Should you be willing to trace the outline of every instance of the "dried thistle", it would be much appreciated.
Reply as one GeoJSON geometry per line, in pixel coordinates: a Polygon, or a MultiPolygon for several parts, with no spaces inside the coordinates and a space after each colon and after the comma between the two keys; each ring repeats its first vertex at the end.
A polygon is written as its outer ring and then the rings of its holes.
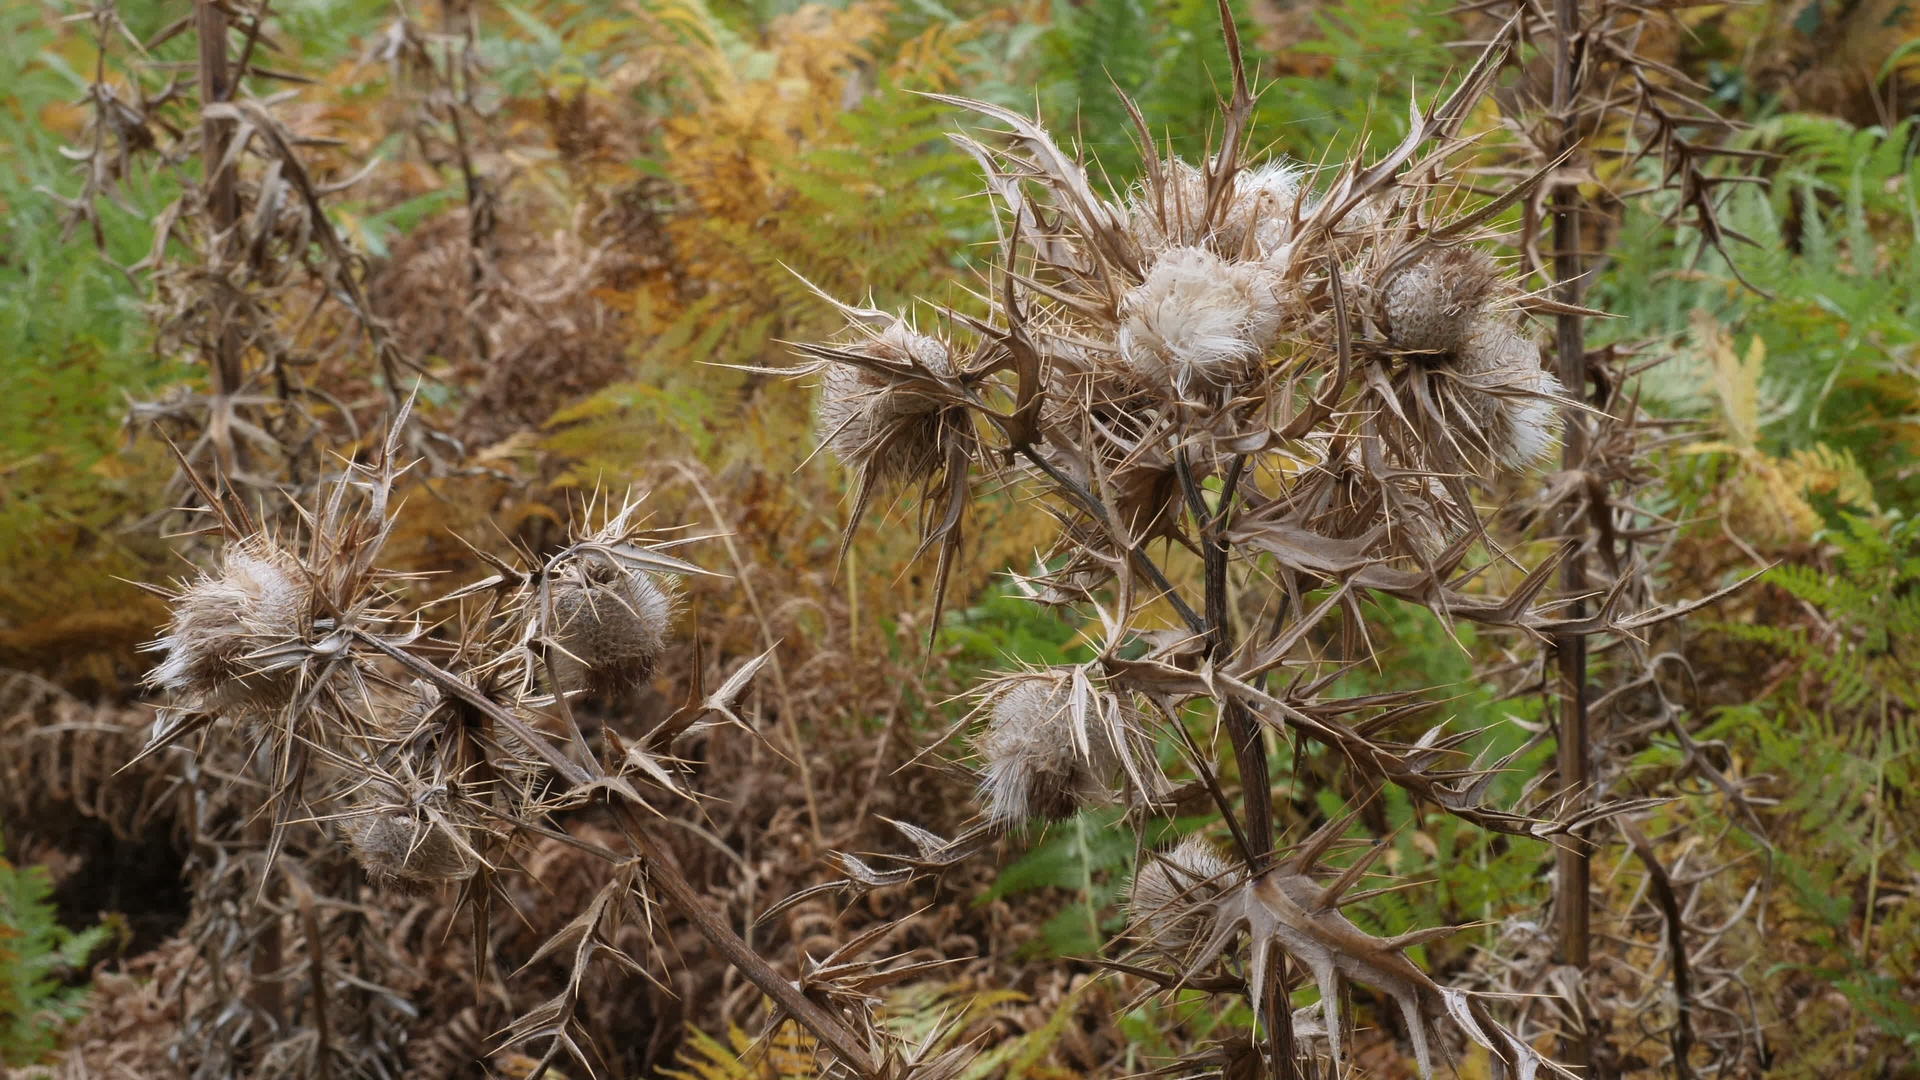
{"type": "Polygon", "coordinates": [[[1494,458],[1507,468],[1524,468],[1539,460],[1557,443],[1561,426],[1559,402],[1565,390],[1557,378],[1543,367],[1539,349],[1533,341],[1504,320],[1484,316],[1470,325],[1460,351],[1459,370],[1474,391],[1473,412],[1481,426],[1481,437],[1494,458]]]}
{"type": "Polygon", "coordinates": [[[1171,850],[1151,855],[1134,876],[1128,892],[1128,914],[1139,937],[1156,950],[1175,959],[1184,956],[1197,941],[1208,939],[1213,931],[1208,903],[1239,882],[1244,874],[1201,835],[1189,835],[1171,850]]]}
{"type": "Polygon", "coordinates": [[[1314,879],[1314,865],[1350,819],[1331,823],[1272,870],[1237,882],[1193,903],[1187,917],[1210,929],[1210,935],[1196,942],[1184,957],[1183,974],[1191,976],[1225,952],[1237,952],[1233,943],[1244,933],[1251,941],[1246,978],[1250,993],[1263,984],[1277,950],[1286,953],[1312,973],[1320,992],[1322,1017],[1337,1075],[1342,1066],[1342,983],[1361,982],[1392,1000],[1401,1011],[1422,1077],[1433,1076],[1433,1017],[1446,1016],[1470,1040],[1482,1046],[1521,1077],[1533,1077],[1543,1068],[1559,1076],[1574,1077],[1487,1015],[1477,1000],[1466,992],[1436,982],[1403,954],[1407,948],[1456,932],[1456,927],[1435,927],[1384,939],[1367,933],[1340,912],[1349,891],[1385,847],[1379,844],[1329,883],[1314,879]]]}
{"type": "Polygon", "coordinates": [[[1016,827],[1034,816],[1060,821],[1088,804],[1111,801],[1114,795],[1113,779],[1122,766],[1121,747],[1139,723],[1138,713],[1108,694],[1094,690],[1081,668],[1067,667],[1008,675],[989,684],[979,695],[989,721],[974,743],[983,763],[981,786],[988,819],[997,826],[1016,827]]]}
{"type": "Polygon", "coordinates": [[[273,712],[283,706],[296,688],[298,666],[263,658],[276,647],[303,640],[311,624],[314,595],[311,578],[295,556],[268,537],[257,534],[226,545],[219,574],[205,574],[173,597],[173,616],[167,632],[147,647],[163,657],[146,678],[149,686],[173,695],[177,704],[212,713],[246,716],[273,712]]]}
{"type": "Polygon", "coordinates": [[[552,590],[554,642],[582,666],[581,686],[605,693],[642,685],[650,678],[669,641],[676,600],[671,583],[661,576],[593,558],[578,558],[559,571],[552,590]]]}
{"type": "Polygon", "coordinates": [[[1381,316],[1392,347],[1409,352],[1453,353],[1459,350],[1490,299],[1495,296],[1502,282],[1492,258],[1480,250],[1465,247],[1447,249],[1422,259],[1390,278],[1381,293],[1381,316]]]}
{"type": "Polygon", "coordinates": [[[475,849],[482,832],[476,828],[453,823],[446,796],[436,793],[417,803],[358,807],[338,824],[357,861],[375,879],[393,883],[425,885],[471,878],[482,864],[475,849]]]}
{"type": "Polygon", "coordinates": [[[1143,283],[1127,292],[1120,301],[1119,352],[1134,375],[1151,387],[1169,386],[1181,396],[1240,382],[1272,341],[1282,322],[1276,294],[1279,279],[1259,263],[1231,262],[1200,247],[1174,247],[1165,252],[1151,266],[1143,283]]]}
{"type": "Polygon", "coordinates": [[[904,319],[895,319],[876,332],[866,329],[865,340],[847,348],[848,353],[906,369],[903,377],[885,369],[844,362],[829,362],[824,368],[816,416],[820,437],[842,463],[878,483],[926,479],[942,464],[941,414],[945,404],[910,373],[947,379],[956,374],[948,348],[941,341],[913,330],[904,319]]]}
{"type": "Polygon", "coordinates": [[[1219,229],[1219,243],[1224,251],[1261,259],[1278,268],[1285,264],[1307,190],[1308,173],[1304,167],[1288,162],[1267,162],[1237,174],[1234,192],[1219,229]]]}
{"type": "Polygon", "coordinates": [[[1306,168],[1290,162],[1269,162],[1233,175],[1231,192],[1218,211],[1209,211],[1207,177],[1202,170],[1178,158],[1169,158],[1153,168],[1150,178],[1128,197],[1125,209],[1126,229],[1142,254],[1153,259],[1176,247],[1204,247],[1225,257],[1264,260],[1284,257],[1306,188],[1306,168]]]}

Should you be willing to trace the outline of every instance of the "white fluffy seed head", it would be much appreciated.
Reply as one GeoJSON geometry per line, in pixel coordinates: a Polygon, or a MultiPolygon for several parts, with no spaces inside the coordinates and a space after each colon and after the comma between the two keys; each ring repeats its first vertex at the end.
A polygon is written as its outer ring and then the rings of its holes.
{"type": "Polygon", "coordinates": [[[1121,297],[1118,344],[1122,359],[1135,376],[1151,386],[1170,387],[1182,394],[1230,384],[1245,374],[1272,342],[1282,321],[1272,272],[1258,263],[1230,262],[1200,247],[1180,247],[1167,250],[1148,270],[1145,281],[1121,297]]]}
{"type": "Polygon", "coordinates": [[[1190,835],[1170,850],[1150,856],[1135,875],[1129,888],[1128,913],[1137,934],[1158,951],[1176,957],[1183,955],[1211,930],[1213,917],[1207,903],[1240,881],[1241,871],[1200,835],[1190,835]]]}
{"type": "Polygon", "coordinates": [[[1288,163],[1272,162],[1239,172],[1216,223],[1208,223],[1207,179],[1203,170],[1177,158],[1162,163],[1160,188],[1146,182],[1127,201],[1127,228],[1144,256],[1151,260],[1174,248],[1206,246],[1231,258],[1267,259],[1291,239],[1293,218],[1304,189],[1304,169],[1288,163]]]}
{"type": "MultiPolygon", "coordinates": [[[[818,435],[845,466],[870,473],[880,480],[911,479],[925,476],[938,466],[940,458],[937,423],[941,403],[907,383],[893,381],[880,373],[852,364],[831,362],[824,371],[816,413],[818,435]]],[[[937,339],[915,332],[904,320],[896,319],[884,331],[848,349],[874,358],[915,365],[938,376],[951,377],[955,371],[948,348],[937,339]]]]}
{"type": "Polygon", "coordinates": [[[1539,349],[1531,339],[1503,320],[1487,317],[1472,323],[1460,349],[1459,370],[1471,386],[1472,410],[1490,452],[1500,464],[1513,469],[1526,468],[1547,454],[1558,441],[1561,423],[1559,405],[1553,400],[1564,392],[1558,380],[1541,366],[1539,349]]]}
{"type": "Polygon", "coordinates": [[[1151,183],[1143,184],[1129,199],[1127,205],[1128,231],[1144,255],[1150,259],[1173,247],[1198,245],[1208,237],[1206,178],[1201,170],[1179,159],[1170,159],[1162,164],[1161,185],[1157,190],[1151,183]]]}
{"type": "Polygon", "coordinates": [[[622,568],[594,558],[582,558],[564,566],[554,582],[552,592],[553,638],[568,657],[586,670],[575,674],[567,664],[566,689],[588,688],[597,692],[615,692],[641,685],[650,679],[669,641],[675,601],[670,585],[654,574],[622,568]]]}
{"type": "Polygon", "coordinates": [[[1292,240],[1295,215],[1304,191],[1304,169],[1288,163],[1272,162],[1244,171],[1237,177],[1234,194],[1219,230],[1220,249],[1232,253],[1244,253],[1259,259],[1272,259],[1292,240]]]}
{"type": "Polygon", "coordinates": [[[296,557],[261,537],[232,543],[224,550],[220,574],[203,576],[175,598],[169,630],[149,647],[162,654],[162,660],[148,675],[148,684],[175,695],[181,704],[212,712],[256,716],[284,707],[297,685],[297,669],[289,666],[263,671],[253,656],[268,647],[302,639],[312,619],[312,584],[296,557]]]}
{"type": "Polygon", "coordinates": [[[1110,781],[1120,763],[1110,734],[1093,704],[1088,708],[1084,752],[1076,736],[1070,670],[1055,670],[1013,676],[998,682],[983,701],[990,720],[974,742],[983,762],[981,788],[989,820],[1003,827],[1016,826],[1036,816],[1056,821],[1070,816],[1084,804],[1106,800],[1112,794],[1110,781]]]}
{"type": "Polygon", "coordinates": [[[384,882],[422,885],[471,878],[480,866],[473,853],[460,845],[472,847],[479,833],[465,828],[458,842],[444,825],[437,825],[429,816],[401,807],[381,807],[362,810],[340,820],[340,827],[354,855],[369,875],[384,882]]]}
{"type": "Polygon", "coordinates": [[[1457,352],[1501,281],[1492,258],[1471,248],[1452,248],[1430,255],[1395,275],[1382,290],[1381,312],[1391,346],[1411,352],[1457,352]]]}

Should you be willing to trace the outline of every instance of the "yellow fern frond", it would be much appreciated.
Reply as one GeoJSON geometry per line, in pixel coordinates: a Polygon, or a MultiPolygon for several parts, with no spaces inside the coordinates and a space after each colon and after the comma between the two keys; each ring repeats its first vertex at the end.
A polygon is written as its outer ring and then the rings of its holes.
{"type": "Polygon", "coordinates": [[[1764,341],[1757,335],[1751,340],[1744,356],[1737,352],[1731,339],[1711,316],[1703,310],[1697,310],[1692,318],[1696,343],[1709,362],[1707,385],[1719,409],[1721,424],[1728,441],[1746,451],[1758,448],[1760,421],[1761,379],[1765,369],[1766,351],[1764,341]]]}
{"type": "Polygon", "coordinates": [[[1810,448],[1793,451],[1787,458],[1787,467],[1803,490],[1810,493],[1831,494],[1842,503],[1872,514],[1878,513],[1871,480],[1851,452],[1821,443],[1810,448]]]}

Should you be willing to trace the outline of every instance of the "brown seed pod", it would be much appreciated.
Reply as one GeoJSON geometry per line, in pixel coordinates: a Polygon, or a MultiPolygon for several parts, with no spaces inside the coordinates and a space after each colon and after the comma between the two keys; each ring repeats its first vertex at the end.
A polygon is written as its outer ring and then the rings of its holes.
{"type": "MultiPolygon", "coordinates": [[[[583,557],[571,561],[559,571],[552,588],[553,640],[569,658],[585,669],[568,689],[585,689],[605,693],[637,687],[650,679],[669,641],[675,601],[670,585],[654,574],[623,568],[597,558],[583,557]]],[[[571,665],[561,665],[568,670],[564,681],[574,681],[571,665]]]]}
{"type": "Polygon", "coordinates": [[[1466,340],[1470,329],[1502,282],[1491,256],[1473,248],[1448,248],[1423,258],[1393,276],[1380,292],[1380,314],[1392,347],[1410,352],[1457,352],[1466,340]]]}
{"type": "Polygon", "coordinates": [[[1207,903],[1237,883],[1243,874],[1208,841],[1199,835],[1190,835],[1169,851],[1151,854],[1135,875],[1130,886],[1127,907],[1136,932],[1149,946],[1178,959],[1191,949],[1194,943],[1210,935],[1212,919],[1207,903]]]}
{"type": "MultiPolygon", "coordinates": [[[[479,870],[479,860],[471,850],[481,834],[478,829],[437,823],[424,811],[390,805],[363,808],[340,820],[340,827],[356,859],[371,877],[388,882],[428,884],[471,878],[479,870]],[[452,829],[461,831],[457,841],[452,829]]],[[[436,799],[433,803],[445,818],[444,799],[436,799]]]]}
{"type": "MultiPolygon", "coordinates": [[[[920,479],[932,473],[941,464],[940,419],[943,403],[910,380],[894,380],[882,373],[855,364],[835,362],[825,366],[816,413],[818,436],[843,464],[883,481],[920,479]]],[[[879,334],[847,350],[878,359],[913,365],[934,376],[951,377],[955,372],[949,351],[939,340],[916,332],[898,318],[879,334]]]]}
{"type": "Polygon", "coordinates": [[[1074,668],[1058,668],[1004,677],[990,685],[981,699],[990,721],[974,743],[983,760],[981,787],[990,821],[1002,826],[1016,826],[1035,816],[1057,821],[1070,816],[1084,805],[1109,800],[1113,794],[1111,779],[1120,766],[1111,724],[1130,725],[1132,715],[1102,716],[1104,708],[1118,704],[1098,693],[1089,694],[1084,714],[1084,745],[1074,713],[1074,668]]]}
{"type": "Polygon", "coordinates": [[[171,693],[184,704],[218,714],[262,715],[285,706],[297,687],[297,667],[287,666],[264,671],[255,656],[267,648],[302,639],[312,619],[313,590],[309,577],[296,557],[262,536],[230,543],[223,553],[220,574],[203,576],[175,597],[169,630],[149,647],[164,657],[147,677],[149,685],[171,693]]]}

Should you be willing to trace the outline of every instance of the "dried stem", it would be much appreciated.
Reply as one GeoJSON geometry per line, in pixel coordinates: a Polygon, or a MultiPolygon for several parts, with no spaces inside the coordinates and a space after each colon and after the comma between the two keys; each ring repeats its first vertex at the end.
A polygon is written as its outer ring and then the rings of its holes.
{"type": "MultiPolygon", "coordinates": [[[[225,271],[240,211],[235,171],[226,161],[234,127],[233,120],[206,115],[202,122],[202,160],[207,171],[205,197],[214,237],[213,250],[217,263],[208,269],[217,275],[225,271]]],[[[223,302],[217,317],[219,329],[215,355],[209,358],[215,404],[211,418],[212,438],[222,477],[234,476],[240,469],[241,444],[231,436],[229,412],[244,380],[243,347],[229,302],[223,302]]],[[[198,86],[202,107],[230,100],[231,92],[227,34],[228,22],[224,8],[213,0],[197,0],[198,86]]]]}
{"type": "Polygon", "coordinates": [[[355,631],[355,637],[484,714],[518,738],[571,785],[604,787],[629,840],[646,861],[650,880],[658,884],[674,908],[691,920],[702,936],[776,1004],[805,1026],[856,1074],[865,1077],[876,1075],[876,1068],[864,1046],[848,1028],[771,967],[746,941],[709,909],[660,844],[652,838],[622,780],[606,775],[592,757],[584,765],[550,743],[546,738],[458,676],[413,653],[364,631],[355,631]]]}
{"type": "MultiPolygon", "coordinates": [[[[1133,566],[1148,578],[1161,597],[1171,605],[1188,628],[1198,635],[1206,636],[1209,631],[1207,623],[1191,607],[1146,553],[1137,541],[1116,537],[1123,544],[1133,566]]],[[[1028,444],[1020,448],[1023,455],[1099,521],[1111,525],[1112,515],[1098,497],[1048,462],[1028,444]]]]}
{"type": "MultiPolygon", "coordinates": [[[[1560,701],[1557,765],[1563,797],[1584,803],[1590,780],[1586,642],[1584,636],[1564,635],[1555,639],[1551,649],[1558,664],[1560,701]]],[[[1556,909],[1559,919],[1559,960],[1579,971],[1583,981],[1590,962],[1590,852],[1583,838],[1575,835],[1556,849],[1556,909]]],[[[1556,154],[1561,160],[1574,150],[1579,137],[1574,124],[1576,46],[1579,40],[1579,0],[1554,0],[1553,115],[1561,126],[1556,154]]],[[[1571,310],[1581,302],[1579,187],[1565,180],[1554,187],[1552,197],[1554,297],[1571,310]]],[[[1556,317],[1556,367],[1562,383],[1574,399],[1585,399],[1587,383],[1583,315],[1564,309],[1556,317]]],[[[1576,475],[1585,467],[1587,452],[1587,418],[1580,409],[1567,408],[1564,418],[1563,470],[1576,475]]],[[[1592,1063],[1591,1028],[1583,1015],[1580,1025],[1563,1040],[1562,1055],[1567,1066],[1584,1069],[1592,1063]]],[[[1584,544],[1576,544],[1562,568],[1563,586],[1576,597],[1587,591],[1584,544]]],[[[1576,510],[1567,523],[1570,530],[1585,530],[1587,518],[1576,510]]],[[[1586,602],[1574,600],[1571,618],[1586,616],[1586,602]]]]}
{"type": "MultiPolygon", "coordinates": [[[[1222,488],[1218,512],[1211,511],[1194,476],[1188,451],[1181,447],[1174,456],[1177,475],[1202,542],[1209,655],[1218,663],[1226,663],[1235,645],[1230,613],[1228,567],[1230,550],[1227,532],[1238,481],[1244,473],[1245,455],[1237,457],[1222,488]]],[[[1274,841],[1271,775],[1263,731],[1244,702],[1229,696],[1222,704],[1224,718],[1242,783],[1250,873],[1261,873],[1271,865],[1274,841]]],[[[1271,1074],[1280,1080],[1292,1080],[1298,1074],[1290,1010],[1278,1005],[1287,1000],[1285,960],[1267,972],[1267,984],[1253,989],[1256,1010],[1269,1034],[1268,1061],[1271,1074]]]]}

